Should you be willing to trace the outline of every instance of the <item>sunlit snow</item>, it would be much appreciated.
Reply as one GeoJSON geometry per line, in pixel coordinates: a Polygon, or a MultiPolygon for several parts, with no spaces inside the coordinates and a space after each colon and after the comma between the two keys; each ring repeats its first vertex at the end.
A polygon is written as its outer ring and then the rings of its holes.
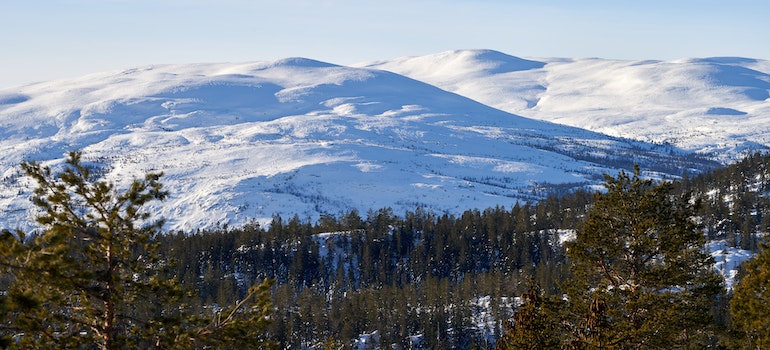
{"type": "Polygon", "coordinates": [[[525,59],[490,50],[462,50],[417,57],[406,57],[359,64],[355,66],[384,69],[426,82],[497,108],[526,117],[565,124],[613,135],[660,143],[670,143],[688,150],[708,154],[725,161],[735,160],[756,149],[766,149],[770,143],[770,61],[745,58],[725,57],[663,61],[640,61],[587,58],[582,59],[540,58],[525,59]]]}
{"type": "Polygon", "coordinates": [[[649,176],[671,178],[713,167],[717,164],[687,153],[726,150],[729,158],[742,147],[765,148],[768,123],[759,123],[768,116],[766,62],[754,60],[684,60],[680,62],[631,62],[594,59],[525,60],[490,50],[450,52],[432,56],[386,61],[363,68],[347,67],[301,58],[264,62],[148,66],[0,90],[0,166],[4,185],[0,194],[3,227],[28,229],[33,208],[28,200],[33,185],[19,174],[18,164],[25,159],[57,166],[69,150],[83,149],[86,162],[103,169],[108,179],[123,183],[148,171],[162,171],[170,197],[152,211],[167,220],[166,229],[173,230],[269,221],[274,214],[313,220],[323,213],[337,214],[354,208],[361,212],[388,207],[398,213],[424,206],[431,211],[457,213],[468,209],[494,207],[539,200],[552,191],[599,185],[603,175],[640,163],[649,176]],[[575,125],[617,135],[610,136],[552,122],[575,125]],[[658,142],[647,143],[617,136],[658,142]]]}

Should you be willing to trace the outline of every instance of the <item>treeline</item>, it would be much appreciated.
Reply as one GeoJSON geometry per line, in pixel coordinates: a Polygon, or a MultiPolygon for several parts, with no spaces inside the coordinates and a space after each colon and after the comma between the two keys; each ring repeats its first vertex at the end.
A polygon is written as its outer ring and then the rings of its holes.
{"type": "Polygon", "coordinates": [[[247,286],[266,277],[277,280],[273,301],[279,305],[270,330],[281,343],[294,346],[308,346],[327,339],[351,340],[362,334],[378,330],[379,344],[394,344],[407,348],[415,336],[421,336],[423,347],[456,348],[491,347],[500,334],[503,320],[510,318],[515,305],[513,298],[526,290],[530,276],[554,294],[558,291],[558,282],[565,279],[567,271],[559,238],[565,233],[556,228],[579,220],[581,212],[565,208],[585,208],[590,196],[582,193],[562,199],[504,209],[470,210],[459,216],[434,214],[419,210],[399,216],[387,209],[369,212],[364,219],[354,211],[335,216],[326,214],[315,225],[295,217],[289,220],[276,217],[266,229],[254,224],[245,227],[168,235],[163,238],[164,255],[179,261],[178,273],[183,283],[199,292],[202,303],[229,303],[241,296],[247,286]]]}

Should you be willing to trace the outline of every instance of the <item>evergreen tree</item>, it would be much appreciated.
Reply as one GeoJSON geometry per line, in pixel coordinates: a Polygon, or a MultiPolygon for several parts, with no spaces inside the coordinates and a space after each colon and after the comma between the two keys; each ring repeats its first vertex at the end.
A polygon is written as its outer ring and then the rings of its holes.
{"type": "Polygon", "coordinates": [[[697,204],[691,201],[690,195],[673,196],[671,184],[666,182],[656,185],[650,180],[642,180],[637,166],[632,177],[622,171],[617,178],[606,176],[607,193],[598,193],[583,226],[577,232],[576,241],[567,243],[567,256],[575,277],[566,289],[573,314],[573,348],[685,348],[706,340],[711,321],[710,312],[715,296],[719,293],[721,280],[712,270],[712,259],[705,251],[703,234],[692,220],[697,204]]]}
{"type": "Polygon", "coordinates": [[[18,342],[23,347],[72,348],[91,343],[95,348],[108,349],[136,346],[136,335],[151,331],[147,326],[160,313],[161,304],[178,300],[184,295],[175,280],[166,278],[163,273],[166,262],[159,259],[153,238],[162,223],[148,221],[150,214],[142,210],[143,206],[153,200],[162,200],[166,195],[158,181],[160,174],[147,174],[144,180],[135,180],[127,191],[119,194],[113,184],[95,180],[91,169],[82,164],[80,153],[73,152],[68,160],[64,171],[54,176],[49,168],[33,163],[22,163],[22,170],[39,184],[34,192],[33,201],[42,211],[37,220],[45,229],[42,233],[28,238],[19,233],[17,242],[12,243],[16,259],[11,270],[15,282],[7,292],[10,298],[18,301],[12,314],[11,327],[24,334],[18,342]]]}
{"type": "Polygon", "coordinates": [[[742,332],[745,337],[744,342],[747,348],[765,349],[770,347],[770,308],[770,246],[761,243],[760,253],[744,264],[745,274],[738,284],[734,288],[734,295],[730,303],[730,310],[733,324],[736,329],[742,332]]]}
{"type": "Polygon", "coordinates": [[[81,161],[81,152],[71,152],[62,172],[54,175],[50,168],[28,162],[22,163],[22,170],[37,183],[32,200],[42,211],[36,220],[45,228],[42,232],[28,237],[22,233],[4,233],[0,242],[4,268],[11,281],[3,301],[7,311],[1,334],[6,338],[16,336],[16,340],[5,344],[24,348],[88,348],[99,349],[196,347],[199,342],[218,344],[218,340],[235,339],[234,334],[247,336],[245,343],[253,344],[269,313],[269,300],[265,298],[270,281],[254,287],[245,302],[227,309],[224,318],[192,314],[183,301],[192,294],[182,288],[175,277],[170,274],[172,264],[158,253],[158,235],[163,221],[152,221],[145,206],[152,201],[164,199],[167,195],[159,181],[161,173],[147,173],[144,179],[135,179],[127,189],[119,191],[114,184],[96,178],[91,169],[81,161]],[[254,311],[249,303],[255,296],[258,300],[254,311]]]}

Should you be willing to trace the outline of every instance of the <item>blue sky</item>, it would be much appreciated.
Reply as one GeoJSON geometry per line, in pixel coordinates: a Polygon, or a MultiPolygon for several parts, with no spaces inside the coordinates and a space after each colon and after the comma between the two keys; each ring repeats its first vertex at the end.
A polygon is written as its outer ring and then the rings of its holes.
{"type": "Polygon", "coordinates": [[[81,76],[87,73],[159,63],[227,62],[267,60],[298,56],[340,64],[428,54],[457,49],[492,49],[523,57],[593,57],[627,59],[671,59],[695,57],[734,56],[770,59],[770,0],[645,0],[583,1],[505,0],[275,0],[5,0],[0,6],[0,89],[37,81],[81,76]]]}

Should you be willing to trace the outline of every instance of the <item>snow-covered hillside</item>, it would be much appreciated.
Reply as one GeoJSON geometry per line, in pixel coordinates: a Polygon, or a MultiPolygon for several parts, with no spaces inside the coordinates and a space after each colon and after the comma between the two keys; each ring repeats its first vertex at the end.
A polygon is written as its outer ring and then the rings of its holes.
{"type": "Polygon", "coordinates": [[[742,58],[685,59],[674,61],[627,61],[592,58],[582,59],[524,59],[489,50],[463,50],[418,57],[408,57],[359,64],[358,66],[389,70],[426,82],[500,109],[526,117],[574,126],[612,135],[659,143],[670,143],[682,148],[711,156],[722,161],[731,161],[758,149],[767,149],[770,144],[770,61],[742,58]]]}
{"type": "MultiPolygon", "coordinates": [[[[31,184],[17,172],[19,161],[33,160],[56,166],[69,150],[82,149],[87,160],[104,169],[106,177],[121,182],[149,171],[163,171],[170,198],[156,209],[168,222],[167,229],[188,229],[269,219],[275,214],[313,219],[324,213],[392,207],[397,213],[423,206],[438,212],[460,212],[466,209],[513,205],[517,201],[537,200],[553,190],[598,185],[602,175],[639,162],[652,176],[673,177],[715,165],[672,146],[633,141],[554,123],[524,118],[461,96],[493,96],[499,90],[497,106],[514,94],[522,111],[544,110],[544,99],[551,110],[558,110],[557,98],[541,93],[554,90],[546,84],[538,91],[513,73],[566,76],[567,61],[538,62],[519,59],[489,51],[452,53],[459,58],[473,58],[453,65],[402,63],[416,71],[405,73],[450,89],[448,82],[457,73],[456,94],[382,69],[344,67],[301,58],[237,64],[166,65],[95,74],[72,80],[47,82],[0,91],[0,166],[4,184],[0,193],[3,227],[29,227],[31,184]]],[[[586,85],[563,105],[583,105],[579,97],[590,98],[595,90],[586,85]]],[[[631,96],[626,102],[606,93],[604,103],[635,105],[631,96]]],[[[609,112],[597,105],[596,124],[606,120],[609,112]]],[[[600,60],[599,68],[632,64],[600,60]]],[[[722,103],[713,108],[733,108],[749,113],[747,108],[722,103]]],[[[643,121],[635,126],[651,128],[659,124],[643,121]]],[[[590,73],[589,61],[582,61],[584,74],[590,73]]],[[[761,90],[745,96],[761,98],[761,90]]],[[[589,110],[575,114],[587,118],[589,110]]],[[[630,123],[613,122],[616,128],[630,123]]],[[[693,144],[679,143],[695,151],[693,144]]]]}

